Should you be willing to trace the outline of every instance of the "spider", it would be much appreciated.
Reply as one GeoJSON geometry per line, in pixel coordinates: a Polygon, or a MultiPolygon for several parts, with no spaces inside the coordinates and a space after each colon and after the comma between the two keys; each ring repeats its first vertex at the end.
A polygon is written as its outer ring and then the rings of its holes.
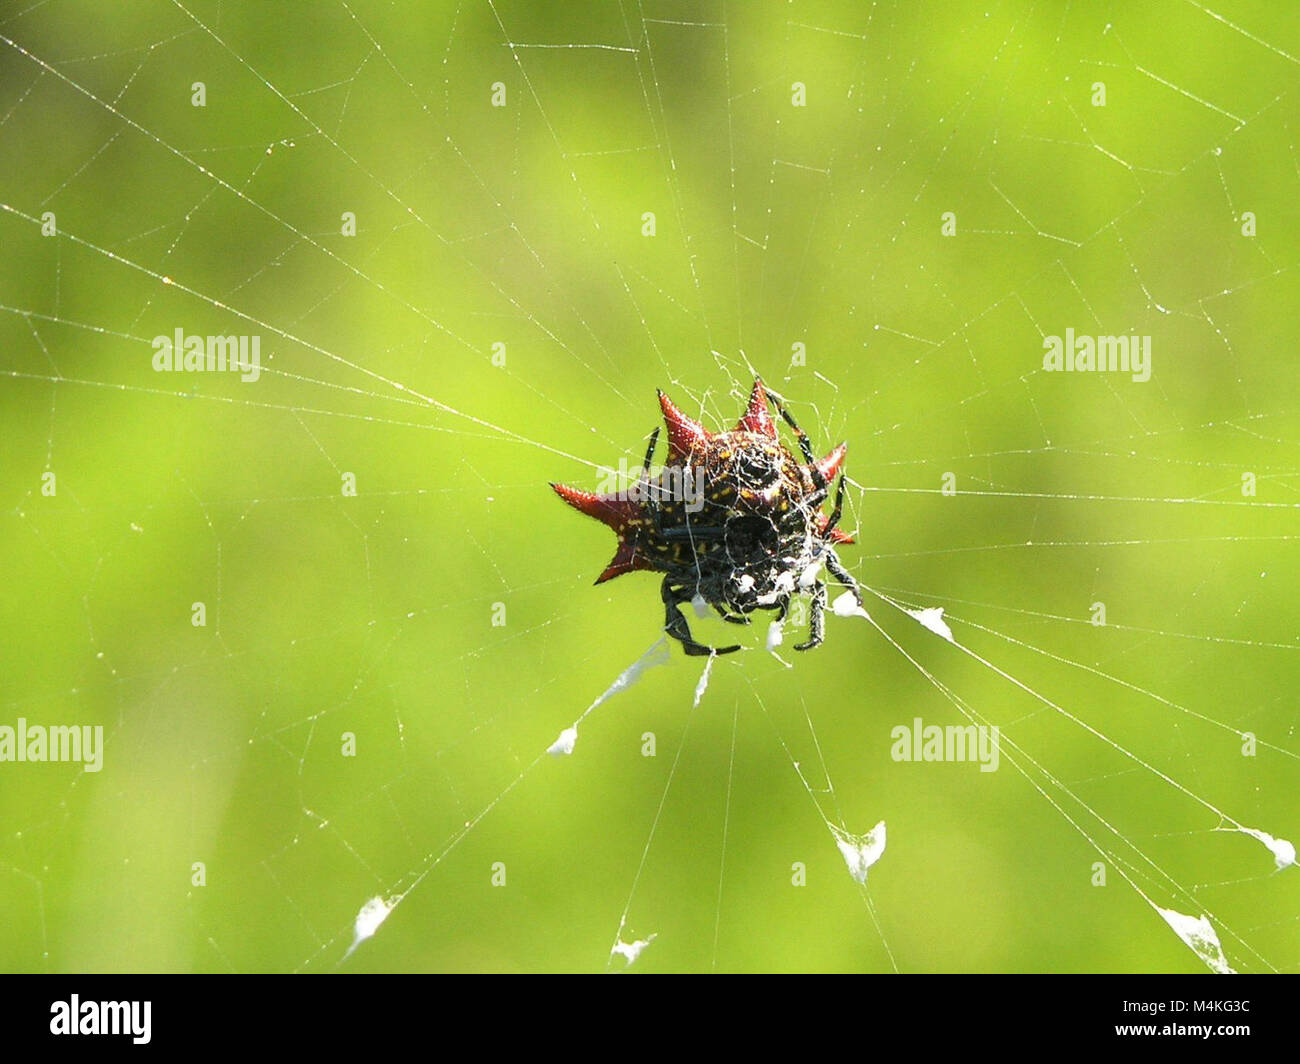
{"type": "Polygon", "coordinates": [[[680,642],[688,655],[727,654],[741,649],[739,645],[714,648],[695,641],[680,606],[687,602],[711,605],[726,622],[749,625],[754,610],[769,610],[785,621],[794,593],[810,593],[809,639],[794,649],[809,650],[823,643],[827,592],[821,573],[823,565],[863,605],[856,583],[840,561],[833,546],[854,541],[837,527],[842,511],[844,484],[841,472],[848,447],[842,443],[823,459],[815,460],[808,438],[778,397],[756,377],[744,415],[733,430],[713,433],[686,415],[660,390],[658,394],[668,433],[668,460],[657,478],[649,473],[661,430],[653,431],[638,480],[629,490],[598,495],[554,482],[551,486],[566,503],[611,527],[619,538],[616,553],[596,584],[639,569],[664,573],[661,593],[665,608],[665,632],[680,642]],[[796,436],[803,462],[781,441],[769,407],[769,399],[796,436]],[[839,478],[830,515],[821,509],[838,474],[839,478]]]}

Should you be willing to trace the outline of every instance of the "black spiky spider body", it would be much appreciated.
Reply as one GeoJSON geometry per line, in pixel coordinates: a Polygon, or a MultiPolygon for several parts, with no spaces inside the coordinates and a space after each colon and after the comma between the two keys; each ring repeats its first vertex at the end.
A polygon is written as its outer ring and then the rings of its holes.
{"type": "Polygon", "coordinates": [[[711,648],[695,641],[679,606],[689,600],[710,605],[728,622],[747,624],[754,610],[772,610],[784,621],[794,594],[807,593],[811,598],[809,639],[795,649],[810,649],[823,642],[826,587],[820,576],[823,566],[860,601],[856,583],[840,563],[833,545],[853,541],[838,528],[844,483],[841,477],[830,515],[821,510],[843,465],[847,446],[842,444],[823,459],[814,460],[808,438],[778,400],[756,378],[745,413],[734,430],[712,433],[680,411],[661,391],[659,397],[668,433],[668,461],[656,478],[649,473],[660,430],[653,433],[639,480],[627,491],[600,495],[557,484],[551,485],[568,504],[610,526],[618,536],[617,552],[596,583],[636,570],[663,572],[662,595],[666,611],[665,629],[690,654],[731,653],[740,647],[711,648]],[[769,398],[798,437],[803,462],[782,441],[768,405],[769,398]]]}

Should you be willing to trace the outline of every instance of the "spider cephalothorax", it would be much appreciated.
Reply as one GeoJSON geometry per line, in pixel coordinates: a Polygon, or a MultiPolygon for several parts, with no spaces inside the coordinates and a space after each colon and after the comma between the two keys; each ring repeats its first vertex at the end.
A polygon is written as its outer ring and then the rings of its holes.
{"type": "Polygon", "coordinates": [[[555,483],[551,486],[568,504],[610,526],[618,536],[617,552],[596,583],[636,570],[664,572],[662,588],[668,634],[679,640],[688,654],[730,653],[740,647],[711,648],[695,642],[679,606],[686,601],[704,601],[729,622],[747,624],[756,609],[773,610],[784,621],[795,593],[811,594],[810,638],[795,649],[810,649],[823,642],[826,589],[819,575],[823,565],[860,600],[856,583],[839,561],[832,546],[853,541],[836,527],[841,514],[843,480],[841,476],[830,515],[821,510],[847,453],[845,443],[816,461],[806,436],[780,401],[756,378],[745,413],[733,430],[712,433],[678,409],[661,391],[659,397],[668,433],[668,462],[656,478],[649,473],[660,430],[653,432],[638,481],[628,489],[599,495],[555,483]],[[797,437],[803,462],[781,441],[768,404],[769,398],[797,437]]]}

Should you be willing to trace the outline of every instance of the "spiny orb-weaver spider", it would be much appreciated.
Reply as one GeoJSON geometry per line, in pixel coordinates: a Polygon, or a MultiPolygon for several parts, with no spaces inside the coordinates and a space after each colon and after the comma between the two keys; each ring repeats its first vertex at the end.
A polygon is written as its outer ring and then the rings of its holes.
{"type": "Polygon", "coordinates": [[[848,446],[842,443],[824,458],[815,461],[809,440],[779,398],[755,379],[746,412],[733,430],[713,433],[683,413],[660,390],[659,399],[668,432],[668,462],[655,479],[649,473],[660,430],[652,434],[638,481],[627,490],[598,495],[561,484],[550,485],[567,504],[609,526],[618,536],[617,552],[595,583],[637,570],[661,572],[666,631],[691,655],[725,654],[739,650],[739,645],[714,648],[695,642],[680,605],[702,600],[730,623],[749,624],[753,610],[774,610],[784,622],[794,593],[811,593],[809,639],[794,649],[809,650],[823,642],[827,591],[819,573],[823,566],[862,603],[857,584],[838,559],[833,546],[854,541],[836,526],[841,516],[844,487],[841,471],[848,446]],[[800,461],[780,439],[769,399],[796,436],[804,461],[800,461]],[[840,478],[830,515],[821,511],[837,474],[840,478]]]}

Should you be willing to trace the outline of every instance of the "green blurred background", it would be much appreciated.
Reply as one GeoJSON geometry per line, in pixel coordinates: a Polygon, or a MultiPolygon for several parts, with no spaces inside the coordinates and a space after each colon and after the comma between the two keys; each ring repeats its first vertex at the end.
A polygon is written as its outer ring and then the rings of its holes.
{"type": "Polygon", "coordinates": [[[103,724],[105,768],[0,763],[0,966],[7,970],[604,970],[614,938],[654,938],[635,970],[890,970],[919,971],[1206,971],[1151,906],[1210,916],[1232,965],[1246,971],[1300,969],[1300,878],[1222,818],[1294,840],[1298,818],[1296,508],[1300,503],[1300,380],[1295,369],[1299,8],[1260,2],[1106,4],[777,2],[378,3],[51,0],[0,19],[0,465],[4,479],[2,722],[103,724]],[[914,662],[863,620],[831,619],[824,648],[779,662],[761,649],[718,660],[699,708],[691,708],[701,663],[679,654],[591,714],[571,758],[534,760],[660,633],[657,580],[639,573],[593,589],[614,540],[552,497],[548,480],[595,488],[601,467],[639,462],[661,387],[713,427],[735,421],[755,371],[783,394],[820,451],[850,441],[847,563],[864,583],[916,606],[945,606],[957,639],[997,667],[984,667],[870,594],[870,613],[914,662]],[[1001,770],[890,760],[892,727],[962,719],[945,690],[1004,733],[1001,770]],[[262,379],[152,372],[150,339],[179,329],[261,336],[262,379]],[[1153,379],[1042,373],[1043,335],[1150,334],[1153,379]],[[863,893],[851,880],[814,800],[850,833],[887,821],[889,845],[863,893]],[[427,872],[374,937],[343,961],[362,902],[403,892],[427,872]]]}

